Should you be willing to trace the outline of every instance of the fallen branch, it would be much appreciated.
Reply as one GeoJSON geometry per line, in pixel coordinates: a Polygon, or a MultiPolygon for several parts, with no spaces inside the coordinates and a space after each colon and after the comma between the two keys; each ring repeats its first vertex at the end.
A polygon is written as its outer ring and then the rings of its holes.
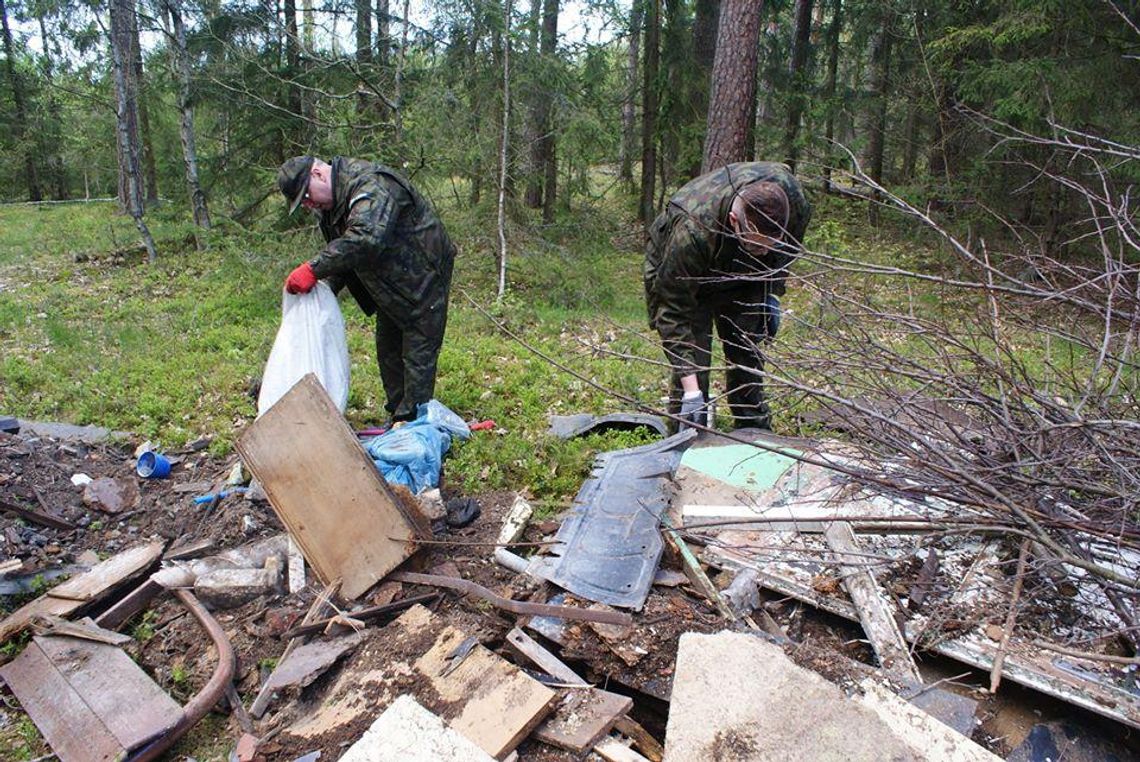
{"type": "Polygon", "coordinates": [[[1020,548],[1013,589],[1001,639],[994,659],[990,677],[990,692],[995,693],[1000,684],[1002,668],[1008,644],[1015,624],[1017,607],[1023,585],[1030,542],[1027,538],[1022,543],[1020,548]]]}

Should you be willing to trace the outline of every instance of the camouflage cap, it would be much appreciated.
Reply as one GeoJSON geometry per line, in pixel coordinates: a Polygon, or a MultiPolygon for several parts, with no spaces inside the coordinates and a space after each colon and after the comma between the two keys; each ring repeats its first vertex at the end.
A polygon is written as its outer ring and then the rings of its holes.
{"type": "Polygon", "coordinates": [[[305,155],[291,158],[282,164],[278,171],[277,178],[278,187],[289,204],[289,215],[293,214],[302,201],[308,189],[310,178],[310,171],[314,161],[314,156],[305,155]]]}

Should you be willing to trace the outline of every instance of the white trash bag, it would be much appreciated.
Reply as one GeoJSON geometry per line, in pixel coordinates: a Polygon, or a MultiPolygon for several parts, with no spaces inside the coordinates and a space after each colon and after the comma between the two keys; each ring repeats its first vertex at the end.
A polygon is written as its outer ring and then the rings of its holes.
{"type": "Polygon", "coordinates": [[[313,372],[340,411],[344,412],[348,399],[350,365],[343,317],[336,297],[325,282],[319,281],[308,294],[283,293],[282,320],[263,375],[258,402],[258,417],[262,415],[308,373],[313,372]]]}

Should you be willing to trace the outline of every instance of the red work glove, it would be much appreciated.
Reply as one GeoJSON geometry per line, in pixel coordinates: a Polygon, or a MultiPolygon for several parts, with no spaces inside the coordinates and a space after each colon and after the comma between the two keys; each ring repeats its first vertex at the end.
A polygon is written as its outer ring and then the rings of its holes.
{"type": "Polygon", "coordinates": [[[309,263],[305,262],[293,270],[287,278],[285,282],[285,289],[289,294],[307,293],[315,286],[318,280],[309,263]]]}

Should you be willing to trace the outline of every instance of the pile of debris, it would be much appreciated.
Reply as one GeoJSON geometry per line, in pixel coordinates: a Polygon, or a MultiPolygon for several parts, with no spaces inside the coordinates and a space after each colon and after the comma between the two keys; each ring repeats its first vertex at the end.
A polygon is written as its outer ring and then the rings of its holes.
{"type": "MultiPolygon", "coordinates": [[[[1078,741],[1102,754],[1121,753],[1087,727],[1078,736],[1027,727],[1014,739],[987,721],[1003,677],[1130,727],[1140,727],[1136,658],[1119,647],[1121,624],[1111,606],[1089,607],[1094,586],[1079,586],[1068,600],[1026,582],[1024,556],[981,532],[959,532],[935,522],[939,506],[869,491],[819,460],[843,461],[835,447],[755,435],[756,446],[689,431],[640,447],[601,454],[573,505],[559,521],[537,521],[526,499],[510,492],[478,495],[482,516],[468,527],[444,529],[442,499],[389,486],[315,380],[305,379],[246,431],[237,449],[260,489],[239,490],[242,468],[194,449],[169,455],[175,466],[167,479],[139,479],[131,452],[36,434],[0,435],[4,551],[7,593],[27,600],[0,622],[0,638],[27,645],[0,668],[0,675],[61,760],[177,757],[179,738],[212,710],[232,717],[224,752],[233,760],[520,760],[953,759],[1034,759],[1041,748],[1071,754],[1078,741]],[[969,686],[933,653],[993,674],[987,689],[969,686]],[[39,589],[63,574],[70,578],[44,592],[39,589]]],[[[560,430],[568,437],[591,428],[580,420],[560,430]]],[[[604,425],[644,423],[609,415],[604,425]]]]}

